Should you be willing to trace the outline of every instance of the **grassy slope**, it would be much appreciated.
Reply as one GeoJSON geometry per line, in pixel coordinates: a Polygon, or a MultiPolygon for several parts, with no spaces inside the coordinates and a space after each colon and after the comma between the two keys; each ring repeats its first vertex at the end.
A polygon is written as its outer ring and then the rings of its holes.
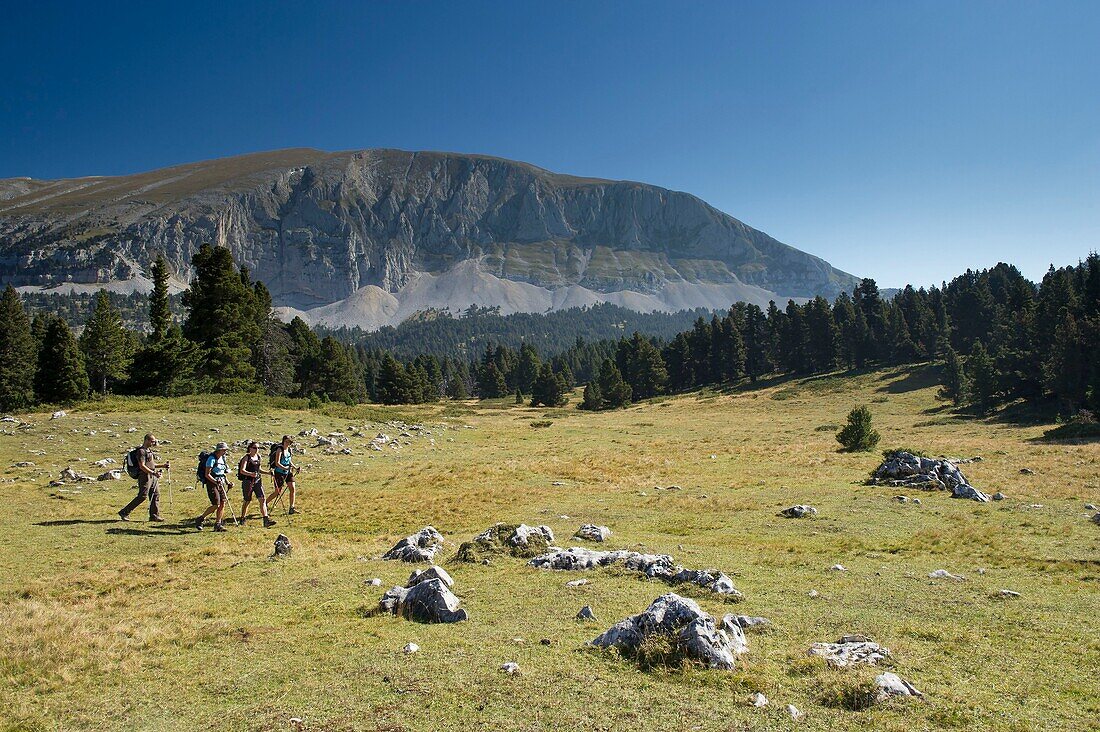
{"type": "Polygon", "coordinates": [[[898,371],[788,383],[730,395],[691,395],[597,416],[566,410],[431,408],[418,417],[457,428],[379,456],[352,440],[355,456],[306,456],[299,521],[279,523],[296,545],[289,561],[268,562],[274,534],[255,525],[222,535],[110,520],[130,496],[129,481],[86,486],[81,494],[60,494],[44,485],[65,464],[117,455],[135,435],[107,436],[102,430],[156,429],[177,464],[173,518],[196,515],[206,498],[183,489],[194,453],[220,437],[272,436],[314,425],[324,432],[392,413],[375,410],[325,416],[288,410],[260,414],[183,412],[179,403],[114,404],[115,412],[80,411],[56,422],[34,414],[34,431],[0,437],[6,507],[0,524],[0,729],[285,729],[289,716],[304,717],[308,729],[791,729],[782,707],[791,702],[807,712],[804,729],[1094,729],[1100,706],[1100,646],[1093,626],[1100,601],[1100,529],[1088,522],[1083,502],[1100,500],[1100,444],[1055,445],[1034,441],[1043,428],[954,420],[941,411],[925,373],[898,371]],[[607,524],[616,532],[610,545],[669,552],[687,566],[717,566],[732,575],[747,599],[736,607],[698,596],[705,609],[769,616],[776,629],[749,636],[750,652],[739,671],[641,672],[628,662],[582,649],[585,643],[610,623],[641,610],[666,587],[622,575],[594,572],[587,587],[565,588],[570,575],[532,570],[509,558],[487,565],[448,565],[472,620],[456,626],[427,626],[366,614],[384,590],[363,585],[367,577],[402,583],[412,567],[373,559],[404,535],[430,522],[457,544],[497,520],[548,523],[563,542],[583,520],[607,524]],[[840,454],[829,430],[857,402],[870,402],[885,446],[908,444],[935,453],[986,457],[963,469],[977,487],[1010,495],[1004,503],[982,505],[925,493],[922,506],[896,504],[893,489],[860,486],[877,456],[840,454]],[[831,671],[805,660],[808,645],[849,632],[865,632],[894,651],[897,671],[927,694],[927,702],[852,712],[822,702],[866,681],[873,671],[831,671]],[[811,502],[822,511],[817,520],[783,520],[774,512],[795,502],[811,502]],[[926,573],[942,567],[970,578],[961,584],[931,581],[926,573]],[[757,711],[745,703],[753,690],[764,690],[773,706],[757,711]],[[572,616],[587,602],[601,622],[581,625],[572,616]],[[508,660],[519,661],[524,674],[509,679],[496,669],[508,660]],[[1002,587],[1024,593],[1010,602],[992,597],[1002,587]],[[422,647],[413,657],[399,651],[410,640],[422,647]],[[38,468],[8,468],[19,460],[34,460],[38,468]],[[529,422],[550,418],[553,426],[535,430],[529,422]],[[653,491],[674,482],[682,492],[653,491]],[[827,572],[838,561],[851,571],[827,572]]]}

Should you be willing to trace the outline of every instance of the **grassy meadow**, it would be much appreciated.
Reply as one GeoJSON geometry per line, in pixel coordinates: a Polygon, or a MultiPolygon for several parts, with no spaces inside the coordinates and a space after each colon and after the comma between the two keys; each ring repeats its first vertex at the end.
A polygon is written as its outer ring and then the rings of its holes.
{"type": "Polygon", "coordinates": [[[1100,533],[1083,504],[1100,502],[1100,441],[1055,444],[1041,439],[1048,425],[954,417],[937,398],[931,372],[918,368],[770,383],[754,389],[659,399],[616,412],[588,414],[569,406],[550,410],[471,402],[415,408],[335,407],[310,412],[288,401],[259,406],[240,399],[113,399],[86,405],[55,421],[47,414],[17,415],[35,425],[0,435],[0,730],[287,730],[296,716],[307,730],[940,730],[1100,730],[1100,533]],[[746,596],[738,605],[683,589],[713,615],[734,612],[769,617],[771,629],[747,634],[750,648],[733,673],[695,669],[641,670],[630,661],[584,647],[610,624],[638,612],[669,587],[620,572],[564,573],[535,570],[510,557],[484,565],[451,562],[458,544],[498,521],[549,524],[564,547],[581,522],[608,525],[615,534],[605,546],[669,553],[682,565],[723,569],[746,596]],[[268,439],[310,428],[346,431],[359,426],[348,456],[311,449],[301,459],[299,515],[265,531],[257,518],[224,534],[195,531],[189,520],[206,506],[205,490],[193,490],[195,454],[219,440],[268,439]],[[884,447],[910,447],[934,455],[984,457],[962,469],[975,487],[1009,499],[985,505],[928,493],[862,485],[880,453],[838,453],[833,433],[854,405],[869,404],[884,447]],[[371,613],[385,588],[404,583],[413,566],[377,559],[398,540],[430,523],[451,542],[442,559],[471,618],[456,625],[423,625],[371,613]],[[121,457],[148,429],[167,442],[159,452],[174,464],[171,487],[162,487],[165,525],[147,524],[142,506],[123,524],[115,514],[133,496],[132,479],[48,488],[64,466],[98,476],[93,460],[121,457]],[[831,669],[806,658],[809,645],[861,632],[893,651],[893,669],[927,697],[861,709],[855,700],[877,669],[831,669]],[[401,448],[370,452],[365,441],[380,431],[398,437],[394,420],[423,424],[432,434],[401,438],[401,448]],[[775,512],[794,503],[812,503],[821,513],[807,521],[778,518],[775,512]],[[268,559],[279,531],[292,538],[293,556],[275,562],[268,559]],[[940,567],[968,578],[964,583],[928,579],[940,567]],[[584,624],[573,616],[589,603],[600,621],[584,624]],[[771,701],[763,710],[747,703],[758,689],[771,701]],[[894,502],[898,493],[922,498],[922,506],[894,502]],[[795,723],[784,710],[790,702],[806,713],[795,723]],[[516,661],[522,673],[507,677],[498,667],[516,661]],[[564,584],[583,575],[591,582],[572,589],[564,584]],[[1002,588],[1022,593],[1012,600],[997,596],[1002,588]],[[408,641],[420,645],[418,654],[401,653],[408,641]]]}

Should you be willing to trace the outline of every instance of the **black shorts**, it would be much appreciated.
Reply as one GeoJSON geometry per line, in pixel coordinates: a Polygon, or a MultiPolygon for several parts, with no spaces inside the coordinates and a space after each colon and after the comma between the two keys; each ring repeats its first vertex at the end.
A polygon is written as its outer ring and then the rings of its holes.
{"type": "Polygon", "coordinates": [[[259,478],[245,478],[241,483],[243,501],[247,502],[251,500],[254,494],[258,500],[263,501],[266,497],[263,489],[262,482],[259,478]]]}
{"type": "Polygon", "coordinates": [[[225,502],[227,497],[225,491],[224,484],[220,483],[206,481],[205,483],[208,497],[210,501],[211,505],[217,505],[225,502]]]}
{"type": "Polygon", "coordinates": [[[273,473],[273,480],[276,490],[282,490],[284,486],[288,483],[292,486],[294,485],[293,473],[281,473],[276,470],[273,473]]]}

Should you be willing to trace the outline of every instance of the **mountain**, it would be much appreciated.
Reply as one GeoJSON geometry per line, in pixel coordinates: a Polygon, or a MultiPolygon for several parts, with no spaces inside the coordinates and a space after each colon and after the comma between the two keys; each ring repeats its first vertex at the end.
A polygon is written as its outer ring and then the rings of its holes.
{"type": "Polygon", "coordinates": [[[162,252],[177,275],[176,287],[186,287],[192,253],[204,242],[227,246],[238,262],[266,284],[285,315],[301,313],[309,322],[378,328],[432,307],[460,311],[471,305],[499,306],[502,312],[542,312],[609,301],[639,311],[722,308],[739,299],[764,305],[769,301],[834,295],[855,285],[856,279],[719,211],[694,196],[636,182],[582,178],[553,173],[528,164],[479,155],[376,149],[333,153],[309,149],[290,149],[193,163],[134,175],[44,181],[25,178],[0,179],[0,281],[29,290],[87,290],[105,286],[121,292],[148,289],[147,267],[162,252]]]}

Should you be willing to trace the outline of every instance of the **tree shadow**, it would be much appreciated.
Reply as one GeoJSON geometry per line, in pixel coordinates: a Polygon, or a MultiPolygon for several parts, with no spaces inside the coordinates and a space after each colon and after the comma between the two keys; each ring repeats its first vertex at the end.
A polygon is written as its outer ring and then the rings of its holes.
{"type": "MultiPolygon", "coordinates": [[[[901,394],[933,387],[940,384],[940,376],[936,367],[930,364],[911,366],[901,371],[905,375],[901,378],[879,387],[876,391],[897,394],[901,394]]],[[[895,372],[883,378],[891,378],[899,372],[895,372]]]]}

